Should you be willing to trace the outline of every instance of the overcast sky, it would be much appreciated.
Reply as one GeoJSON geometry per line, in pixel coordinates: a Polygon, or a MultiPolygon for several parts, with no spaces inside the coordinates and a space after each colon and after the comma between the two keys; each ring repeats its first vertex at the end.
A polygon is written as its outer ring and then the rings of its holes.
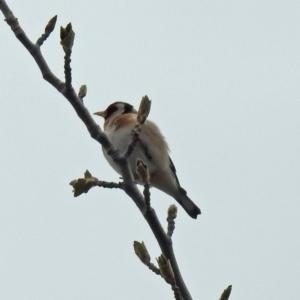
{"type": "MultiPolygon", "coordinates": [[[[176,256],[186,283],[194,299],[219,299],[221,292],[230,284],[234,285],[230,300],[279,299],[298,300],[300,292],[300,184],[300,1],[34,1],[6,0],[26,33],[34,42],[41,35],[49,19],[58,14],[57,28],[41,49],[53,72],[63,80],[63,52],[59,43],[59,26],[72,22],[76,35],[72,58],[73,83],[76,90],[85,83],[89,90],[84,102],[91,113],[103,109],[118,99],[138,106],[142,96],[146,94],[152,99],[152,109],[149,118],[157,123],[169,142],[172,158],[182,185],[204,213],[194,221],[180,207],[173,240],[176,256]]],[[[161,254],[150,230],[132,201],[122,191],[95,189],[75,199],[68,182],[83,175],[86,169],[101,180],[118,181],[118,176],[105,161],[99,145],[92,139],[68,102],[44,80],[32,59],[3,20],[0,24],[0,80],[1,96],[0,123],[0,171],[1,191],[0,214],[0,298],[6,300],[159,299],[174,299],[170,287],[140,263],[132,248],[133,240],[145,241],[153,260],[161,254]]],[[[165,227],[166,208],[175,201],[161,192],[152,189],[152,204],[165,227]]],[[[102,126],[102,119],[95,118],[102,126]]]]}

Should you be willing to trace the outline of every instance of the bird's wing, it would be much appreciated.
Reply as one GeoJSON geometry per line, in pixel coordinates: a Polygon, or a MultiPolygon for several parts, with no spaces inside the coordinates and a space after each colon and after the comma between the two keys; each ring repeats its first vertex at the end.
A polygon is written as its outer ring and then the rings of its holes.
{"type": "Polygon", "coordinates": [[[169,158],[170,164],[170,168],[172,172],[172,174],[173,174],[178,185],[179,190],[183,195],[187,195],[187,194],[186,190],[181,187],[179,181],[179,180],[176,173],[176,169],[173,162],[172,161],[170,157],[169,158]]]}
{"type": "Polygon", "coordinates": [[[180,185],[179,180],[176,173],[176,169],[174,164],[169,155],[170,168],[172,172],[172,173],[174,176],[178,185],[179,187],[180,185]]]}
{"type": "Polygon", "coordinates": [[[148,149],[145,144],[144,144],[140,138],[138,138],[138,143],[140,146],[143,152],[147,158],[148,158],[151,162],[152,158],[151,154],[150,154],[148,149]]]}
{"type": "Polygon", "coordinates": [[[158,127],[152,122],[147,120],[144,124],[141,131],[139,135],[139,144],[144,152],[146,157],[150,160],[157,169],[163,169],[169,166],[168,154],[169,150],[166,142],[158,127]]]}

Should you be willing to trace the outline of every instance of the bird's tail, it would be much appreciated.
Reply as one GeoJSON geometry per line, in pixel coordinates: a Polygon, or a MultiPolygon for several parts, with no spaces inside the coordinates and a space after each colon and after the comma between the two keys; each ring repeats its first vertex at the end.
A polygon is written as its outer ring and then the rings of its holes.
{"type": "Polygon", "coordinates": [[[201,210],[200,209],[187,195],[186,191],[182,188],[180,186],[180,195],[177,195],[175,198],[177,201],[192,218],[196,219],[199,214],[201,214],[201,210]]]}

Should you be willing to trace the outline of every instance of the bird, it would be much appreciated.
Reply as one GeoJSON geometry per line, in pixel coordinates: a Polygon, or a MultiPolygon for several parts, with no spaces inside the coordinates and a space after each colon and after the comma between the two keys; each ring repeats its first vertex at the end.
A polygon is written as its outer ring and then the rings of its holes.
{"type": "MultiPolygon", "coordinates": [[[[153,122],[147,119],[143,125],[136,144],[132,153],[129,159],[129,164],[132,172],[135,179],[139,178],[136,172],[136,163],[137,159],[142,160],[148,167],[150,178],[150,186],[159,189],[172,197],[180,204],[190,217],[196,219],[201,212],[197,205],[187,196],[187,192],[181,187],[177,176],[175,167],[169,155],[169,148],[167,143],[158,126],[153,122]]],[[[125,152],[131,139],[132,130],[137,123],[137,110],[131,104],[119,101],[111,104],[103,111],[93,113],[104,118],[104,131],[111,143],[122,152],[125,152]]],[[[121,175],[120,169],[113,160],[102,146],[103,153],[107,161],[114,170],[121,175]]],[[[137,181],[138,184],[142,184],[142,182],[137,181]]]]}

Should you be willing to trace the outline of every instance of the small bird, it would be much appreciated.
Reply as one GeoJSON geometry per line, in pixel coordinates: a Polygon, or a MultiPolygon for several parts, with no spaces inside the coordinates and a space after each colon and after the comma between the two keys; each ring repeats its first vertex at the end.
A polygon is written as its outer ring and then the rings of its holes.
{"type": "MultiPolygon", "coordinates": [[[[169,148],[167,143],[159,128],[153,122],[146,120],[139,135],[138,140],[132,153],[129,159],[130,166],[135,179],[139,178],[136,172],[136,162],[138,158],[147,164],[150,176],[150,185],[160,190],[173,197],[184,209],[191,217],[196,219],[198,214],[202,214],[200,210],[187,195],[187,192],[181,187],[177,176],[175,167],[169,155],[169,148]]],[[[104,118],[104,131],[112,144],[122,152],[125,152],[131,139],[131,131],[137,123],[137,112],[132,105],[122,102],[116,102],[108,106],[106,110],[93,113],[104,118]]],[[[106,152],[104,148],[102,148],[105,157],[111,166],[117,173],[121,174],[118,167],[110,156],[106,152]]]]}

